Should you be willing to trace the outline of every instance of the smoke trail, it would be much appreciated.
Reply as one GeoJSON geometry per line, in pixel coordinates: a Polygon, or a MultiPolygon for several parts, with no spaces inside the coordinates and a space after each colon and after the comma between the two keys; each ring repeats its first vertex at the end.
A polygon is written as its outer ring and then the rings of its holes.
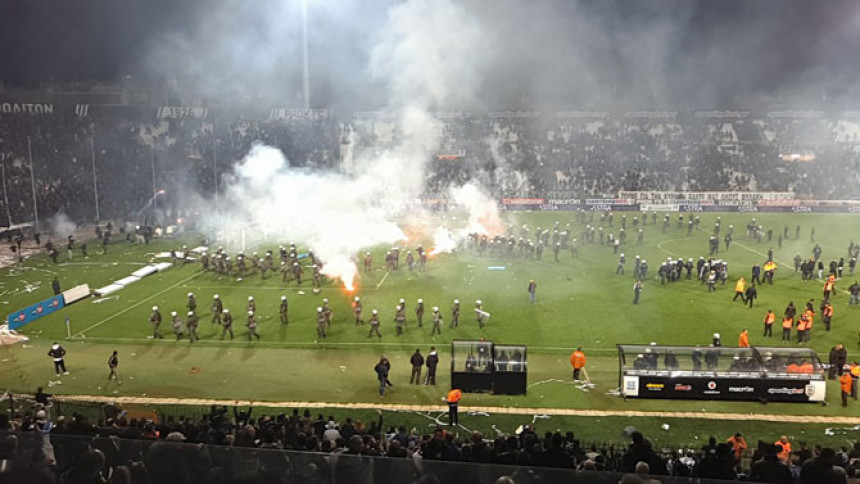
{"type": "Polygon", "coordinates": [[[64,213],[60,212],[48,219],[47,223],[51,234],[58,237],[65,237],[74,234],[77,225],[64,213]]]}

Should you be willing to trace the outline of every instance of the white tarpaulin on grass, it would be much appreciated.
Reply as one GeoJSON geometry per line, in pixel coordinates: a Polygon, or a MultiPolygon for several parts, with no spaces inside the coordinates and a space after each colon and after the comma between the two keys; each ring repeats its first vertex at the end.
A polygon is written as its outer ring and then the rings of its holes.
{"type": "Polygon", "coordinates": [[[114,284],[125,286],[137,282],[141,280],[141,278],[133,275],[132,275],[116,281],[115,280],[114,284]]]}
{"type": "Polygon", "coordinates": [[[133,272],[131,275],[137,277],[142,278],[157,272],[157,270],[154,265],[149,265],[144,267],[133,272]]]}
{"type": "Polygon", "coordinates": [[[117,284],[111,284],[102,288],[101,288],[94,291],[97,295],[102,296],[108,295],[123,289],[124,286],[117,284]]]}

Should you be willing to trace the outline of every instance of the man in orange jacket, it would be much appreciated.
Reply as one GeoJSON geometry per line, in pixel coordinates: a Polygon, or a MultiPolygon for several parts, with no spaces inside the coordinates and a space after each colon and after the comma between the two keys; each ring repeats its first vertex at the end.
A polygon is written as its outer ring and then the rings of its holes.
{"type": "Polygon", "coordinates": [[[769,309],[764,319],[764,332],[763,337],[772,337],[772,328],[775,321],[775,315],[772,310],[769,309]]]}
{"type": "Polygon", "coordinates": [[[573,377],[574,381],[580,380],[580,372],[584,367],[586,363],[586,357],[580,346],[571,354],[570,361],[571,365],[573,368],[573,377]]]}
{"type": "Polygon", "coordinates": [[[747,329],[743,329],[743,330],[740,335],[738,343],[738,347],[743,348],[749,348],[750,346],[749,340],[748,333],[747,329]]]}
{"type": "Polygon", "coordinates": [[[853,382],[850,371],[844,371],[840,379],[840,383],[842,403],[842,407],[847,407],[849,394],[850,396],[852,392],[853,382]]]}
{"type": "Polygon", "coordinates": [[[783,435],[773,444],[779,447],[778,448],[782,449],[778,452],[777,457],[784,463],[789,461],[791,456],[791,443],[788,441],[787,436],[783,435]]]}
{"type": "Polygon", "coordinates": [[[739,432],[728,438],[726,442],[732,445],[734,452],[734,459],[736,463],[740,462],[743,453],[747,450],[748,446],[747,443],[740,432],[739,432]]]}
{"type": "Polygon", "coordinates": [[[860,380],[860,364],[855,361],[850,367],[849,372],[852,377],[852,382],[851,395],[853,399],[858,400],[857,386],[858,388],[858,380],[860,380]]]}
{"type": "Polygon", "coordinates": [[[449,409],[448,413],[449,415],[449,426],[453,426],[458,425],[458,403],[462,396],[461,390],[457,389],[452,389],[447,394],[446,398],[442,399],[446,401],[449,409]]]}

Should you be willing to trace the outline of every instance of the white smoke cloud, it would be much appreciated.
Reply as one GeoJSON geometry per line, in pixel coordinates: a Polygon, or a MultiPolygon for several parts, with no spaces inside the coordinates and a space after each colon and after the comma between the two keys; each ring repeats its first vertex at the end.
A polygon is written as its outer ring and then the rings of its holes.
{"type": "MultiPolygon", "coordinates": [[[[459,105],[472,99],[479,84],[476,66],[482,36],[477,26],[460,6],[449,0],[409,0],[390,9],[386,24],[372,52],[369,69],[372,76],[386,85],[389,92],[387,110],[397,115],[397,126],[393,145],[381,153],[353,153],[353,174],[323,173],[290,167],[283,154],[274,148],[257,144],[237,167],[227,190],[227,197],[238,208],[226,218],[256,225],[264,232],[309,246],[324,263],[323,273],[342,281],[350,289],[357,274],[356,254],[367,247],[404,241],[406,237],[396,222],[409,206],[408,200],[418,198],[424,187],[426,166],[439,146],[440,123],[432,116],[431,110],[450,105],[459,105]]],[[[456,194],[458,201],[476,212],[468,217],[468,226],[457,230],[471,230],[489,218],[498,221],[495,205],[474,186],[456,194]]]]}
{"type": "MultiPolygon", "coordinates": [[[[307,244],[324,263],[324,273],[342,280],[350,288],[357,273],[355,257],[357,251],[363,248],[404,239],[404,234],[394,221],[397,208],[380,202],[386,195],[386,184],[375,184],[370,180],[377,172],[371,171],[355,178],[335,173],[322,173],[292,168],[280,150],[262,145],[256,145],[236,168],[234,178],[229,185],[225,195],[239,207],[230,217],[251,224],[255,224],[266,233],[307,244]]],[[[386,167],[382,158],[375,168],[386,167]]]]}
{"type": "Polygon", "coordinates": [[[65,237],[74,234],[76,227],[76,225],[65,213],[59,212],[48,219],[47,223],[51,234],[58,237],[65,237]]]}

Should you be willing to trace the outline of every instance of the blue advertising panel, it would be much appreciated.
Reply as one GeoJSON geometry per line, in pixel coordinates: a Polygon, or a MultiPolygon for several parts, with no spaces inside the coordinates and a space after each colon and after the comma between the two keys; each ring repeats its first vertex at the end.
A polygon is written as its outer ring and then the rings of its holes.
{"type": "Polygon", "coordinates": [[[15,330],[29,323],[58,310],[64,307],[64,300],[63,295],[57,295],[37,303],[18,311],[11,313],[8,317],[8,321],[9,329],[15,330]]]}

